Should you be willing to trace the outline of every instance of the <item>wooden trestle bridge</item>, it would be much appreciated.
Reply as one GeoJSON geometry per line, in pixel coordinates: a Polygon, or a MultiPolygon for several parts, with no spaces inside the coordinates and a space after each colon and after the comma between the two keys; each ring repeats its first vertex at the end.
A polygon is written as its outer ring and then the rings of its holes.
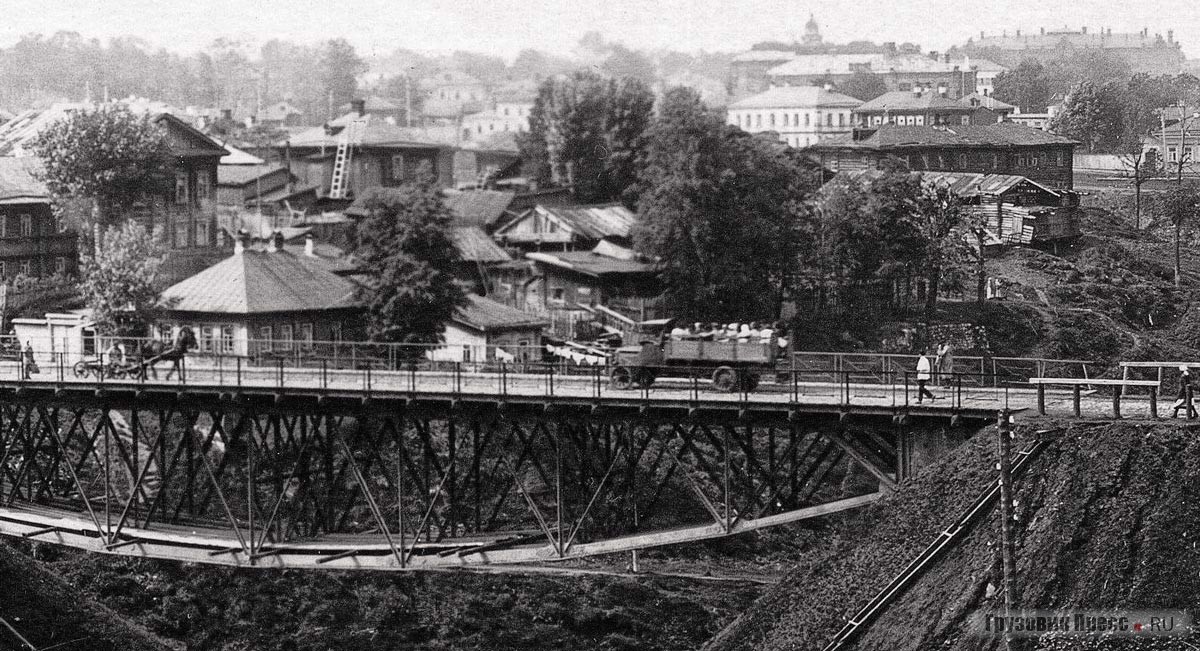
{"type": "Polygon", "coordinates": [[[995,373],[958,372],[933,389],[940,399],[918,403],[912,374],[883,362],[827,357],[780,372],[751,393],[714,393],[699,372],[635,391],[610,389],[604,369],[531,364],[488,367],[422,361],[391,370],[249,365],[241,359],[195,358],[172,380],[76,378],[65,360],[47,360],[30,380],[17,363],[0,363],[0,534],[109,553],[244,566],[395,570],[543,562],[719,537],[854,508],[871,502],[911,474],[915,420],[990,422],[1000,410],[1033,409],[1039,398],[1028,378],[1045,373],[1045,360],[1031,364],[1024,377],[999,381],[995,373]],[[861,493],[847,496],[840,489],[848,472],[860,473],[861,493]]]}

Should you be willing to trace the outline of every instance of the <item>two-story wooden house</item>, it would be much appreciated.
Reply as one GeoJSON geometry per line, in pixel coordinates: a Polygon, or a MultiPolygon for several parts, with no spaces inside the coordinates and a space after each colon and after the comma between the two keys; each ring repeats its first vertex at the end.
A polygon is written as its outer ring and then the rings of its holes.
{"type": "Polygon", "coordinates": [[[55,275],[69,275],[75,273],[77,265],[76,234],[59,228],[59,224],[52,211],[49,196],[43,184],[35,178],[34,173],[39,166],[36,158],[0,157],[0,283],[18,276],[29,278],[44,278],[55,275]]]}

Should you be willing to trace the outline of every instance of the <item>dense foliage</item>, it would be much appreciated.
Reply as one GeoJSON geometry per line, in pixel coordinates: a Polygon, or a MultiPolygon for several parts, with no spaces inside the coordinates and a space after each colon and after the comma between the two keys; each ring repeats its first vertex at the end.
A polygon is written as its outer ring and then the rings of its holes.
{"type": "Polygon", "coordinates": [[[83,255],[79,286],[87,306],[92,309],[97,325],[103,332],[125,336],[147,336],[160,288],[156,284],[157,272],[167,252],[156,237],[135,221],[127,221],[119,226],[110,227],[103,233],[101,245],[95,253],[83,255]]]}
{"type": "Polygon", "coordinates": [[[92,225],[103,228],[117,224],[124,219],[126,210],[134,203],[167,192],[171,167],[165,133],[146,115],[136,115],[123,105],[103,105],[92,109],[75,111],[41,131],[34,142],[33,151],[43,160],[44,168],[40,176],[56,199],[67,200],[85,198],[93,203],[92,225]]]}
{"type": "Polygon", "coordinates": [[[541,184],[571,187],[576,198],[585,204],[621,200],[625,191],[633,186],[636,178],[636,162],[644,146],[644,133],[651,120],[654,101],[653,93],[645,83],[632,78],[611,78],[588,72],[579,72],[567,78],[549,79],[542,84],[530,115],[530,129],[519,140],[527,173],[541,184]]]}
{"type": "Polygon", "coordinates": [[[769,138],[754,137],[723,123],[722,115],[705,107],[694,90],[677,88],[665,94],[658,118],[647,134],[648,143],[641,171],[640,221],[633,236],[640,251],[661,261],[669,313],[685,318],[734,320],[777,316],[784,295],[793,281],[803,234],[799,229],[807,200],[819,177],[796,152],[769,138]]]}
{"type": "Polygon", "coordinates": [[[417,344],[431,344],[440,342],[445,323],[449,321],[456,308],[464,303],[464,291],[453,275],[460,258],[449,235],[451,215],[443,202],[439,191],[429,175],[421,175],[421,179],[395,189],[377,189],[363,196],[368,215],[359,225],[357,233],[358,245],[354,254],[372,279],[362,292],[368,311],[368,332],[373,340],[417,344]]]}

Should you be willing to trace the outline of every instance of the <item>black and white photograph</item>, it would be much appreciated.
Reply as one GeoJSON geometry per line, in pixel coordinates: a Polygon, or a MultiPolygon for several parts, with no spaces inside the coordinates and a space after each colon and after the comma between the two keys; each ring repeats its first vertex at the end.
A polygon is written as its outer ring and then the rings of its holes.
{"type": "Polygon", "coordinates": [[[8,0],[0,5],[0,651],[1200,651],[1200,285],[1200,7],[1187,0],[1078,0],[1070,3],[824,0],[332,0],[8,0]]]}

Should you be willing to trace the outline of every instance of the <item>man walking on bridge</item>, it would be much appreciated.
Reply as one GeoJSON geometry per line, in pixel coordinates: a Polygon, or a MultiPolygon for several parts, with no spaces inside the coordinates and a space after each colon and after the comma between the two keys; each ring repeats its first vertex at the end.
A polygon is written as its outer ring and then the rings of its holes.
{"type": "Polygon", "coordinates": [[[1180,365],[1179,369],[1181,373],[1179,380],[1179,387],[1176,401],[1173,406],[1172,418],[1176,418],[1180,409],[1186,407],[1186,415],[1189,420],[1197,417],[1197,411],[1192,401],[1193,393],[1191,382],[1191,377],[1189,367],[1185,365],[1180,365]]]}
{"type": "Polygon", "coordinates": [[[936,399],[934,395],[929,391],[926,385],[932,379],[932,364],[929,358],[929,350],[926,348],[921,354],[918,360],[917,365],[918,404],[922,403],[926,395],[931,401],[936,399]]]}

